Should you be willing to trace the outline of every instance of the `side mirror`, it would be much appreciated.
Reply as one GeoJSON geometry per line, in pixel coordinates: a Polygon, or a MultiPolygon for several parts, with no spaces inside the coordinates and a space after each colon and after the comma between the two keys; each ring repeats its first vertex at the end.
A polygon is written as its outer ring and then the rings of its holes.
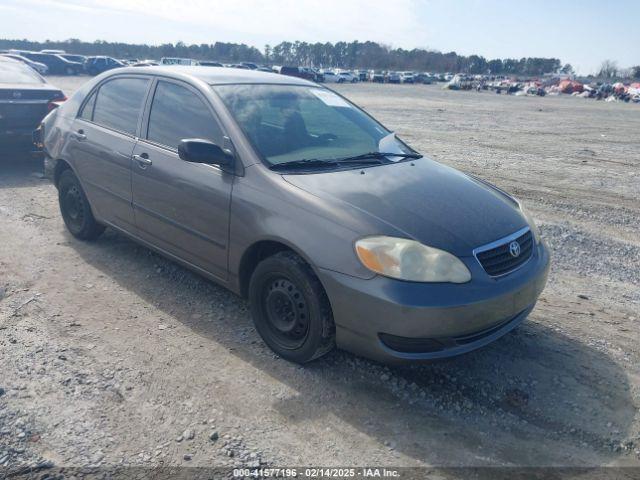
{"type": "Polygon", "coordinates": [[[199,139],[182,139],[178,147],[178,153],[180,158],[185,161],[195,163],[200,163],[212,165],[228,166],[232,164],[233,157],[227,153],[219,146],[207,140],[199,139]]]}

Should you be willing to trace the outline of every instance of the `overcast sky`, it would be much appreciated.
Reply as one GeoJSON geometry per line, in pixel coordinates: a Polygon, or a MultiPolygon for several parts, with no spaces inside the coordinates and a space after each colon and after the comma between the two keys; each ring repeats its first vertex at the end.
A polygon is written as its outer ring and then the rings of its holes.
{"type": "Polygon", "coordinates": [[[61,40],[72,38],[156,44],[181,41],[188,43],[242,42],[263,49],[265,44],[274,45],[284,40],[301,40],[311,42],[370,40],[402,48],[427,47],[445,52],[452,51],[467,55],[476,53],[491,58],[538,56],[555,57],[572,64],[581,73],[592,73],[604,59],[614,59],[622,68],[640,64],[640,0],[520,1],[478,0],[0,0],[0,37],[39,40],[61,40]]]}

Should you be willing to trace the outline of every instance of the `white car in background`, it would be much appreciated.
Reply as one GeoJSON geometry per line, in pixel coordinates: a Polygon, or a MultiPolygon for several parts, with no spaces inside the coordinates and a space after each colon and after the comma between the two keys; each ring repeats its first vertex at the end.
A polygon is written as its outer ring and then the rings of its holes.
{"type": "Polygon", "coordinates": [[[360,80],[359,79],[358,75],[354,74],[353,72],[347,71],[342,71],[338,73],[338,83],[356,83],[360,80]]]}
{"type": "Polygon", "coordinates": [[[325,83],[339,83],[339,75],[334,72],[335,71],[329,70],[321,70],[321,74],[325,77],[324,78],[325,83]]]}
{"type": "Polygon", "coordinates": [[[415,81],[415,78],[414,73],[410,71],[405,71],[407,72],[401,72],[400,75],[400,82],[403,83],[412,83],[412,85],[415,81]]]}

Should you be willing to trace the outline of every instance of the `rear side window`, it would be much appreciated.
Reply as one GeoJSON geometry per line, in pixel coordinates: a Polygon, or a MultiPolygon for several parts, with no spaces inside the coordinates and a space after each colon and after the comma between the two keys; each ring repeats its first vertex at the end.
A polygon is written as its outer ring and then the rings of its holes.
{"type": "Polygon", "coordinates": [[[102,85],[98,91],[94,109],[93,120],[96,123],[130,135],[135,135],[140,114],[142,110],[149,81],[148,79],[136,78],[117,78],[102,85]]]}
{"type": "Polygon", "coordinates": [[[89,99],[84,105],[80,113],[79,117],[83,119],[91,121],[93,119],[93,115],[94,107],[96,99],[96,92],[94,91],[91,95],[89,99]]]}
{"type": "Polygon", "coordinates": [[[189,138],[199,138],[211,141],[219,145],[221,144],[222,132],[217,122],[212,116],[208,107],[194,92],[177,84],[159,81],[154,96],[150,114],[147,139],[151,141],[171,148],[176,150],[181,140],[189,138]]]}

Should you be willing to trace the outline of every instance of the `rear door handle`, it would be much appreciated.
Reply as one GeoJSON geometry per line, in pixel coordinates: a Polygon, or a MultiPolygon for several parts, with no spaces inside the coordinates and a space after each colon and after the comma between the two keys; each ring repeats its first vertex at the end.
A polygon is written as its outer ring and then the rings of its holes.
{"type": "Polygon", "coordinates": [[[138,162],[139,166],[144,169],[145,168],[150,165],[152,165],[152,161],[149,159],[147,154],[145,153],[139,155],[137,154],[133,155],[133,159],[138,162]]]}
{"type": "Polygon", "coordinates": [[[87,136],[85,135],[83,130],[79,130],[76,132],[72,132],[72,136],[77,139],[77,140],[82,141],[86,140],[87,136]]]}

